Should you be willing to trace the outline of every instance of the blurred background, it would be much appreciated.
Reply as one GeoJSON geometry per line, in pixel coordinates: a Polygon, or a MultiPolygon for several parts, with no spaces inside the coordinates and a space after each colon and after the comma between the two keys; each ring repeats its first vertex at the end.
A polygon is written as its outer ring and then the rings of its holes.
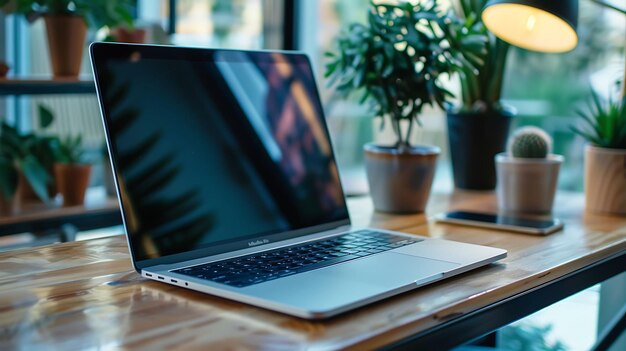
{"type": "MultiPolygon", "coordinates": [[[[368,193],[363,164],[363,144],[373,140],[384,142],[390,138],[389,131],[380,131],[367,105],[340,97],[327,87],[324,78],[324,52],[332,49],[333,38],[349,23],[365,21],[370,0],[323,0],[315,1],[249,0],[137,0],[130,2],[129,10],[134,28],[145,31],[144,43],[216,48],[301,50],[308,54],[313,62],[343,182],[349,197],[368,193]]],[[[66,227],[52,215],[39,212],[39,217],[23,217],[21,222],[6,214],[0,216],[0,228],[8,228],[6,233],[0,233],[0,251],[43,244],[58,240],[84,239],[122,233],[115,201],[109,202],[112,189],[106,190],[110,175],[104,151],[104,136],[87,53],[84,49],[79,79],[56,80],[52,78],[44,20],[40,19],[30,23],[23,16],[3,10],[0,14],[0,60],[8,66],[7,77],[0,80],[0,118],[23,132],[42,132],[60,135],[81,135],[86,151],[85,157],[94,165],[85,204],[90,216],[81,219],[84,223],[74,227],[66,227]],[[42,126],[38,114],[40,104],[45,106],[56,116],[50,126],[42,126]],[[62,226],[61,237],[50,238],[39,234],[58,230],[62,226]],[[14,236],[4,236],[9,230],[14,236]]],[[[574,51],[562,54],[535,53],[511,46],[504,79],[503,100],[518,111],[513,128],[524,125],[538,125],[554,137],[554,152],[566,156],[559,180],[559,189],[582,192],[583,140],[571,132],[571,126],[580,122],[574,112],[588,103],[592,90],[607,97],[623,74],[626,20],[622,15],[588,1],[581,0],[578,30],[580,42],[574,51]]],[[[561,303],[555,312],[543,311],[512,326],[503,334],[514,340],[543,340],[545,344],[520,348],[511,343],[509,349],[583,350],[595,341],[598,289],[593,288],[561,303]]],[[[423,126],[414,132],[413,143],[438,145],[443,152],[438,164],[433,192],[447,192],[453,189],[452,173],[448,153],[445,111],[430,108],[422,116],[423,126]]],[[[109,38],[115,27],[90,28],[85,43],[109,38]]],[[[447,85],[456,96],[459,92],[459,83],[451,80],[447,85]]],[[[62,216],[85,216],[79,212],[65,211],[62,216]]],[[[450,6],[450,0],[439,0],[440,7],[450,6]]],[[[614,0],[614,5],[623,7],[623,0],[614,0]]]]}
{"type": "MultiPolygon", "coordinates": [[[[278,0],[137,0],[133,12],[135,27],[147,29],[146,42],[188,46],[251,49],[295,49],[305,51],[313,61],[341,171],[349,194],[367,193],[363,164],[362,144],[372,140],[386,140],[385,134],[376,128],[367,106],[340,97],[327,88],[323,76],[325,63],[323,53],[332,49],[333,38],[349,23],[365,21],[369,0],[326,0],[297,2],[298,6],[278,0]]],[[[579,33],[580,41],[575,50],[562,54],[536,53],[513,47],[508,57],[502,98],[518,111],[513,127],[524,125],[538,125],[554,137],[554,152],[565,156],[566,160],[559,181],[560,189],[582,191],[582,139],[570,132],[570,125],[577,123],[575,111],[589,101],[592,89],[606,96],[622,75],[625,43],[626,21],[621,14],[585,1],[580,1],[579,33]]],[[[58,115],[49,130],[60,133],[82,134],[86,145],[96,151],[104,142],[97,102],[94,94],[72,94],[59,91],[37,96],[10,96],[11,92],[3,89],[3,97],[0,101],[0,115],[24,129],[37,129],[36,108],[42,102],[58,115]]],[[[0,17],[0,58],[10,66],[9,77],[50,77],[51,71],[43,19],[29,24],[22,16],[5,15],[0,17]]],[[[452,188],[451,171],[447,156],[447,144],[444,112],[440,110],[425,111],[423,118],[424,126],[414,134],[414,142],[437,145],[444,151],[438,168],[435,189],[448,190],[452,188]]],[[[90,68],[86,50],[80,71],[82,80],[90,80],[90,68]]],[[[101,30],[88,32],[88,41],[104,38],[101,30]]],[[[97,170],[92,177],[92,185],[103,184],[97,170]]],[[[448,88],[458,96],[459,86],[453,80],[448,88]]],[[[439,0],[442,6],[449,6],[449,0],[439,0]]]]}

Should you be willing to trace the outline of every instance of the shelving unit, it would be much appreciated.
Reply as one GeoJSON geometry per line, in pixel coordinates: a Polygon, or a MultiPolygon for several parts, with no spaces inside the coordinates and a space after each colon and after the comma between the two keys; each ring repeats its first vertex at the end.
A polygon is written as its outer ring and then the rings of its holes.
{"type": "MultiPolygon", "coordinates": [[[[42,234],[58,232],[62,234],[67,232],[68,225],[75,230],[87,230],[118,225],[122,223],[118,205],[117,199],[99,196],[94,199],[88,192],[85,205],[68,208],[61,207],[59,203],[50,205],[36,204],[26,206],[20,213],[8,214],[0,214],[0,236],[24,232],[30,232],[38,234],[42,234]]],[[[58,95],[81,94],[96,94],[94,82],[90,77],[81,77],[77,79],[66,79],[39,77],[10,77],[8,78],[0,78],[0,97],[8,97],[13,96],[18,98],[29,95],[58,95]]],[[[74,239],[70,236],[61,240],[65,241],[74,239]]]]}
{"type": "MultiPolygon", "coordinates": [[[[0,236],[28,232],[36,234],[63,234],[63,228],[68,225],[75,230],[87,230],[120,225],[122,221],[117,199],[105,196],[104,189],[95,189],[87,194],[84,205],[68,207],[61,207],[60,197],[48,204],[37,202],[25,203],[19,212],[7,215],[0,215],[0,236]]],[[[73,238],[65,238],[60,241],[71,241],[73,238]]]]}
{"type": "Polygon", "coordinates": [[[2,78],[0,81],[0,96],[38,95],[65,94],[95,94],[95,86],[93,81],[88,79],[52,79],[30,78],[2,78]]]}

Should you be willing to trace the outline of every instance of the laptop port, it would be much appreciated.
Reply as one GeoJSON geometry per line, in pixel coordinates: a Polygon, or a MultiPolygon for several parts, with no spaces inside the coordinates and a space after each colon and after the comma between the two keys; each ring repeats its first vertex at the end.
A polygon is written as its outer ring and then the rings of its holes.
{"type": "Polygon", "coordinates": [[[159,278],[157,279],[164,280],[164,277],[160,276],[157,277],[159,278]]]}
{"type": "Polygon", "coordinates": [[[169,280],[173,283],[178,283],[178,281],[173,279],[171,279],[169,280]]]}

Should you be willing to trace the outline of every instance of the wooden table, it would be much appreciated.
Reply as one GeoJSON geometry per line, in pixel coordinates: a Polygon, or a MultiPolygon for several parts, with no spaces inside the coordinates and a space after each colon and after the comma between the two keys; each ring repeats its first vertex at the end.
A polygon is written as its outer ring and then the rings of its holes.
{"type": "MultiPolygon", "coordinates": [[[[484,334],[575,292],[625,270],[626,266],[626,218],[591,215],[582,212],[582,195],[560,193],[556,201],[555,212],[566,224],[565,230],[546,237],[541,237],[434,223],[422,215],[397,216],[373,213],[368,198],[349,200],[354,224],[394,229],[417,234],[509,249],[509,256],[498,263],[320,322],[311,322],[239,303],[143,279],[131,269],[127,246],[123,237],[69,243],[0,254],[0,343],[3,349],[71,349],[124,347],[150,350],[166,348],[195,349],[360,349],[387,346],[408,346],[412,349],[444,349],[484,334]]],[[[433,196],[428,216],[447,209],[495,210],[493,194],[456,193],[433,196]]]]}

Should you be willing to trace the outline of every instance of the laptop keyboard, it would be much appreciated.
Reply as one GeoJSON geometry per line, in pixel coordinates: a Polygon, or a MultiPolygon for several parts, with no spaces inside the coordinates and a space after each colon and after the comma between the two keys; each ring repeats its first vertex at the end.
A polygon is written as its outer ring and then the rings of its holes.
{"type": "Polygon", "coordinates": [[[207,280],[235,287],[244,287],[264,282],[286,276],[313,270],[375,254],[418,242],[423,240],[416,238],[411,238],[369,230],[361,230],[330,238],[244,256],[226,260],[177,269],[172,272],[207,280]]]}

